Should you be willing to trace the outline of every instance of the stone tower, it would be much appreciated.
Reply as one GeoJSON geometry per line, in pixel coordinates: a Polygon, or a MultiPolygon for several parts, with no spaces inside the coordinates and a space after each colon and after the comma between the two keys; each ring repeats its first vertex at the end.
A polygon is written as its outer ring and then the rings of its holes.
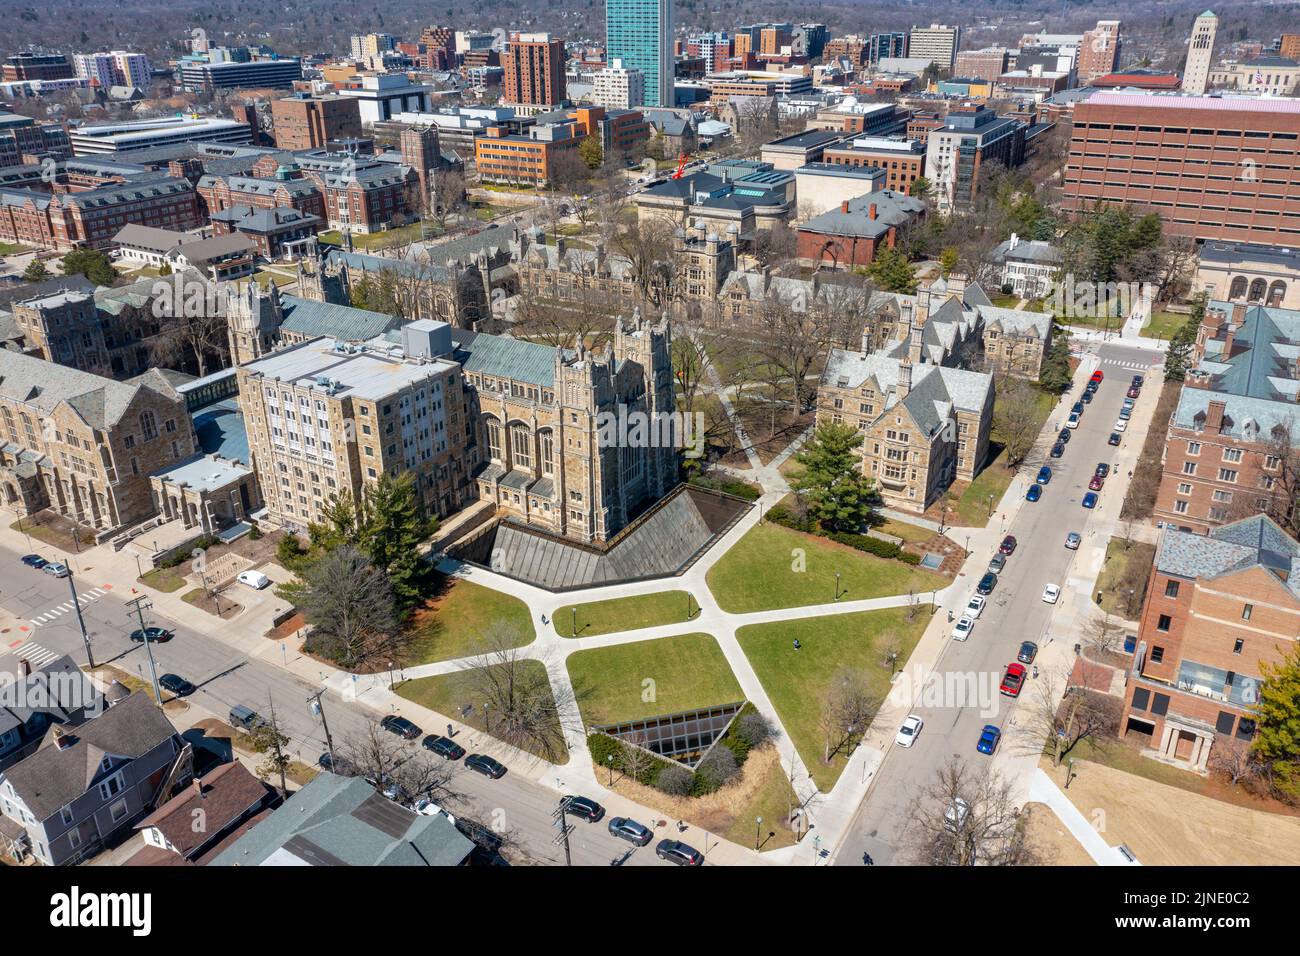
{"type": "Polygon", "coordinates": [[[283,305],[278,288],[272,283],[268,291],[263,291],[256,282],[250,282],[242,289],[232,286],[227,289],[226,311],[230,352],[233,364],[242,365],[255,360],[275,349],[283,316],[283,305]]]}
{"type": "Polygon", "coordinates": [[[1183,91],[1188,94],[1201,95],[1207,91],[1218,21],[1218,16],[1207,10],[1195,19],[1189,42],[1187,58],[1183,78],[1183,91]]]}

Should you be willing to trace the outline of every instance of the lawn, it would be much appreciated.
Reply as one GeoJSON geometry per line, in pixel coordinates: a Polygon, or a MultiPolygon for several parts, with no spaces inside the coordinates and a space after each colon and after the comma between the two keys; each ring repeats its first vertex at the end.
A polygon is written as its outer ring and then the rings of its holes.
{"type": "Polygon", "coordinates": [[[630,597],[559,607],[552,614],[552,624],[561,637],[585,637],[688,621],[699,614],[699,607],[690,592],[675,590],[630,597]]]}
{"type": "Polygon", "coordinates": [[[1170,339],[1188,320],[1187,314],[1164,311],[1154,311],[1149,321],[1142,329],[1142,336],[1166,340],[1170,339]]]}
{"type": "MultiPolygon", "coordinates": [[[[990,513],[990,495],[992,499],[991,507],[994,511],[1010,484],[1015,472],[1007,467],[1007,453],[1003,449],[961,492],[953,502],[957,517],[950,523],[964,526],[981,527],[987,524],[990,513]]],[[[1046,392],[1038,392],[1036,396],[1037,402],[1035,414],[1040,428],[1048,418],[1058,402],[1058,398],[1046,392]]],[[[995,426],[990,433],[990,443],[1002,448],[1005,444],[1000,440],[995,426]]]]}
{"type": "Polygon", "coordinates": [[[586,725],[610,723],[737,702],[746,699],[714,637],[700,633],[574,652],[566,659],[570,677],[579,696],[579,706],[586,725]]]}
{"type": "Polygon", "coordinates": [[[824,763],[825,739],[820,726],[821,710],[828,688],[839,673],[846,669],[862,676],[873,695],[883,700],[890,688],[890,669],[883,663],[888,649],[897,646],[899,667],[903,665],[931,618],[930,605],[921,605],[909,621],[907,608],[849,614],[806,620],[744,626],[737,631],[737,638],[820,791],[830,791],[847,762],[847,754],[836,755],[830,764],[824,763]],[[793,641],[799,639],[801,647],[795,651],[793,641]]]}
{"type": "Polygon", "coordinates": [[[18,255],[32,250],[28,247],[17,244],[6,242],[0,242],[0,256],[18,255]]]}
{"type": "Polygon", "coordinates": [[[515,636],[508,646],[519,647],[532,643],[536,634],[527,606],[517,598],[465,580],[441,578],[436,591],[423,609],[417,611],[412,625],[414,635],[405,652],[405,666],[470,656],[485,651],[481,641],[491,626],[500,623],[515,636]]]}
{"type": "Polygon", "coordinates": [[[1154,560],[1156,549],[1154,545],[1137,541],[1126,542],[1123,538],[1115,537],[1108,542],[1105,562],[1098,576],[1096,588],[1101,595],[1101,607],[1106,612],[1130,620],[1137,620],[1140,615],[1140,609],[1131,614],[1125,613],[1123,588],[1133,586],[1137,591],[1142,589],[1154,560]],[[1127,576],[1131,584],[1123,584],[1127,576]],[[1143,585],[1138,584],[1138,573],[1143,585]]]}
{"type": "Polygon", "coordinates": [[[893,519],[888,519],[874,527],[875,531],[902,539],[904,542],[920,545],[924,544],[934,538],[936,534],[933,530],[893,519]]]}
{"type": "Polygon", "coordinates": [[[178,590],[187,583],[183,575],[175,568],[157,568],[146,573],[138,579],[142,583],[159,591],[172,592],[178,590]]]}
{"type": "Polygon", "coordinates": [[[895,560],[876,557],[824,539],[765,522],[755,526],[709,571],[706,580],[720,607],[731,614],[830,603],[835,599],[838,572],[839,600],[857,600],[938,589],[948,586],[946,577],[895,560]]]}
{"type": "MultiPolygon", "coordinates": [[[[405,681],[395,688],[398,695],[440,714],[450,716],[480,732],[489,733],[485,724],[481,701],[477,698],[476,683],[471,669],[442,675],[405,681]],[[466,706],[473,708],[467,713],[466,706]]],[[[533,660],[524,660],[517,663],[521,677],[529,682],[545,677],[543,663],[533,660]]],[[[554,763],[562,765],[568,762],[568,752],[545,754],[539,748],[525,747],[528,752],[554,763]]],[[[440,727],[433,728],[425,727],[426,732],[442,733],[446,728],[440,727]]],[[[462,739],[460,742],[468,747],[468,743],[462,739]]]]}

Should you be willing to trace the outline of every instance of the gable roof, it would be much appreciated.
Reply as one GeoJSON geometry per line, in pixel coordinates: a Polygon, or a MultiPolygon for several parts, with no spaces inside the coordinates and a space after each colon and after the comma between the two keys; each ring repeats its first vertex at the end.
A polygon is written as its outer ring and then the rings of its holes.
{"type": "Polygon", "coordinates": [[[238,762],[234,761],[218,767],[174,797],[136,825],[137,830],[156,827],[181,856],[188,857],[246,814],[269,796],[268,787],[238,762]],[[196,814],[202,812],[204,824],[202,829],[196,830],[193,824],[196,814]]]}
{"type": "Polygon", "coordinates": [[[67,402],[91,427],[104,430],[117,423],[135,398],[142,387],[174,396],[174,390],[164,391],[161,385],[131,385],[20,353],[0,349],[0,395],[32,407],[43,413],[52,412],[61,402],[67,402]]]}
{"type": "Polygon", "coordinates": [[[283,314],[282,330],[308,337],[326,337],[346,341],[363,341],[376,337],[400,326],[401,320],[395,316],[344,305],[319,302],[285,294],[282,298],[283,314]]]}
{"type": "Polygon", "coordinates": [[[1300,544],[1267,516],[1254,515],[1241,520],[1215,528],[1205,535],[1168,528],[1163,534],[1156,560],[1156,567],[1161,572],[1188,578],[1214,578],[1253,567],[1262,567],[1271,572],[1300,601],[1300,544]]]}

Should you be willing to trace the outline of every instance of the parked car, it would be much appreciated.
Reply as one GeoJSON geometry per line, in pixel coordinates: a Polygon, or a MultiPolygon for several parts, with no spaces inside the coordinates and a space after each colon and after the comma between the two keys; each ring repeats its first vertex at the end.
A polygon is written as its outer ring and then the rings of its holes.
{"type": "Polygon", "coordinates": [[[1128,422],[1131,418],[1131,410],[1127,408],[1121,408],[1118,414],[1119,421],[1128,422]]]}
{"type": "Polygon", "coordinates": [[[70,572],[67,566],[61,563],[54,562],[52,563],[47,563],[41,567],[45,574],[49,574],[57,578],[63,578],[68,576],[70,572]]]}
{"type": "Polygon", "coordinates": [[[50,563],[40,555],[32,554],[28,554],[21,558],[22,563],[35,569],[41,569],[50,563]]]}
{"type": "Polygon", "coordinates": [[[1003,539],[999,546],[999,552],[1004,555],[1010,556],[1016,549],[1018,542],[1015,536],[1008,534],[1003,539]]]}
{"type": "Polygon", "coordinates": [[[1098,494],[1090,491],[1084,495],[1081,504],[1086,509],[1093,509],[1096,507],[1098,500],[1098,494]]]}
{"type": "Polygon", "coordinates": [[[263,589],[269,586],[271,582],[269,578],[261,572],[253,570],[246,570],[238,574],[236,580],[240,583],[257,590],[263,589]]]}
{"type": "Polygon", "coordinates": [[[594,800],[581,796],[573,796],[561,801],[565,806],[566,813],[583,819],[590,823],[596,823],[605,816],[605,809],[594,800]]]}
{"type": "Polygon", "coordinates": [[[456,818],[446,809],[427,798],[420,798],[413,804],[412,808],[417,814],[429,816],[441,815],[454,825],[456,824],[456,818]]]}
{"type": "Polygon", "coordinates": [[[488,756],[479,754],[473,754],[465,758],[464,766],[492,779],[499,779],[507,773],[507,768],[497,760],[488,756]]]}
{"type": "Polygon", "coordinates": [[[1053,445],[1053,446],[1050,452],[1050,457],[1055,458],[1060,458],[1063,456],[1065,449],[1064,443],[1058,442],[1053,445]]]}
{"type": "Polygon", "coordinates": [[[1119,446],[1122,440],[1121,435],[1117,432],[1112,432],[1108,438],[1108,444],[1112,446],[1119,446]]]}
{"type": "Polygon", "coordinates": [[[659,858],[680,866],[702,866],[704,861],[703,855],[696,849],[680,841],[669,839],[662,839],[656,847],[656,854],[659,858]]]}
{"type": "Polygon", "coordinates": [[[1035,502],[1039,501],[1042,495],[1042,490],[1043,486],[1038,484],[1034,484],[1029,487],[1026,496],[1026,500],[1030,502],[1035,502]]]}
{"type": "Polygon", "coordinates": [[[1093,401],[1094,391],[1090,389],[1085,389],[1085,390],[1081,397],[1081,402],[1086,405],[1091,403],[1093,401]]]}
{"type": "Polygon", "coordinates": [[[1084,405],[1082,401],[1078,401],[1072,407],[1072,414],[1080,416],[1084,413],[1084,405]]]}
{"type": "Polygon", "coordinates": [[[449,760],[457,760],[465,756],[466,750],[448,737],[432,734],[425,737],[421,745],[426,749],[449,760]]]}
{"type": "Polygon", "coordinates": [[[963,614],[976,620],[982,612],[986,603],[986,597],[977,594],[972,596],[965,609],[963,614]]]}
{"type": "Polygon", "coordinates": [[[159,677],[159,686],[171,693],[176,697],[184,697],[193,693],[196,688],[191,682],[173,673],[166,673],[159,677]]]}
{"type": "Polygon", "coordinates": [[[977,585],[977,593],[986,596],[990,595],[996,587],[998,580],[998,576],[993,573],[987,573],[981,577],[977,585]]]}
{"type": "Polygon", "coordinates": [[[1106,478],[1109,474],[1111,469],[1109,463],[1101,462],[1096,465],[1094,474],[1103,478],[1106,478]]]}
{"type": "Polygon", "coordinates": [[[910,748],[920,733],[924,725],[923,719],[913,714],[906,717],[902,723],[896,735],[896,745],[905,748],[910,748]]]}
{"type": "Polygon", "coordinates": [[[1125,418],[1120,418],[1115,422],[1113,427],[1115,432],[1122,433],[1126,430],[1128,422],[1125,418]]]}
{"type": "Polygon", "coordinates": [[[1050,482],[1052,475],[1052,469],[1048,466],[1044,465],[1040,469],[1036,477],[1036,483],[1045,485],[1050,482]]]}
{"type": "Polygon", "coordinates": [[[969,638],[975,623],[974,619],[963,615],[954,626],[952,635],[954,640],[965,641],[969,638]]]}
{"type": "Polygon", "coordinates": [[[174,636],[172,632],[164,628],[156,626],[150,626],[143,629],[134,629],[129,636],[130,640],[135,643],[142,643],[147,640],[151,643],[160,643],[168,641],[174,636]]]}
{"type": "Polygon", "coordinates": [[[228,722],[232,727],[252,732],[263,726],[268,722],[255,711],[244,705],[235,705],[228,711],[228,722]]]}
{"type": "Polygon", "coordinates": [[[977,744],[977,751],[987,755],[992,755],[995,751],[1000,740],[1001,732],[999,728],[995,725],[990,724],[984,726],[977,744]]]}
{"type": "Polygon", "coordinates": [[[1067,418],[1066,429],[1076,429],[1079,425],[1081,416],[1077,413],[1073,413],[1067,418]]]}
{"type": "Polygon", "coordinates": [[[994,573],[1000,573],[1004,568],[1006,564],[1006,555],[1000,552],[994,555],[989,561],[988,570],[994,573]]]}
{"type": "Polygon", "coordinates": [[[1058,601],[1061,591],[1060,586],[1049,582],[1044,588],[1042,595],[1042,600],[1047,603],[1054,604],[1058,601]]]}
{"type": "Polygon", "coordinates": [[[1122,404],[1122,408],[1126,409],[1131,411],[1135,406],[1135,400],[1130,397],[1129,398],[1125,398],[1122,404]]]}
{"type": "Polygon", "coordinates": [[[1132,379],[1131,384],[1131,388],[1140,389],[1144,386],[1144,377],[1140,374],[1135,374],[1132,379]]]}
{"type": "Polygon", "coordinates": [[[960,796],[956,796],[945,811],[944,816],[944,827],[953,832],[960,831],[969,813],[969,804],[960,796]]]}
{"type": "Polygon", "coordinates": [[[1095,394],[1099,388],[1100,381],[1092,380],[1085,387],[1085,394],[1095,394]]]}
{"type": "Polygon", "coordinates": [[[1089,481],[1088,488],[1093,491],[1099,491],[1103,488],[1104,481],[1100,476],[1094,475],[1089,481]]]}
{"type": "Polygon", "coordinates": [[[1018,662],[1008,664],[999,688],[1003,695],[1017,698],[1023,686],[1026,673],[1026,668],[1018,662]]]}
{"type": "Polygon", "coordinates": [[[1058,436],[1058,441],[1068,444],[1072,437],[1071,432],[1068,428],[1062,428],[1058,436]]]}
{"type": "Polygon", "coordinates": [[[322,769],[344,776],[358,776],[358,769],[344,757],[336,755],[332,756],[328,751],[321,754],[317,762],[322,769]]]}
{"type": "Polygon", "coordinates": [[[1065,548],[1072,550],[1077,550],[1081,544],[1081,535],[1076,532],[1069,532],[1066,537],[1065,542],[1065,548]]]}
{"type": "Polygon", "coordinates": [[[1023,664],[1028,665],[1032,664],[1035,658],[1038,649],[1036,643],[1029,641],[1023,641],[1017,655],[1017,661],[1023,664]]]}
{"type": "Polygon", "coordinates": [[[1140,395],[1140,389],[1134,387],[1129,389],[1126,393],[1126,398],[1132,400],[1137,399],[1140,395]]]}
{"type": "Polygon", "coordinates": [[[1090,381],[1093,382],[1099,383],[1104,380],[1104,374],[1101,369],[1097,369],[1092,373],[1090,381]]]}
{"type": "Polygon", "coordinates": [[[635,821],[625,817],[615,817],[610,819],[608,826],[609,833],[616,838],[624,840],[638,846],[644,846],[649,843],[653,835],[650,829],[635,821]]]}
{"type": "Polygon", "coordinates": [[[411,721],[398,715],[391,714],[384,717],[380,723],[382,728],[406,740],[411,740],[420,736],[422,730],[411,721]]]}

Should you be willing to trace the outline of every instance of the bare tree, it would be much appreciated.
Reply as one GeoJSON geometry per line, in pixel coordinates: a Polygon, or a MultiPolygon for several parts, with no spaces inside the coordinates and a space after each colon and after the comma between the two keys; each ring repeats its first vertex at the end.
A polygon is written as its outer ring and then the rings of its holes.
{"type": "Polygon", "coordinates": [[[1112,652],[1121,645],[1121,639],[1124,629],[1120,624],[1112,619],[1109,613],[1105,613],[1100,617],[1092,617],[1085,621],[1082,628],[1085,640],[1089,648],[1096,653],[1101,654],[1112,652]]]}
{"type": "Polygon", "coordinates": [[[445,230],[449,221],[454,217],[461,217],[468,208],[464,172],[454,167],[435,171],[429,215],[438,224],[441,229],[445,230]]]}
{"type": "Polygon", "coordinates": [[[613,237],[613,246],[628,262],[630,273],[639,295],[644,302],[665,306],[670,300],[675,272],[670,259],[673,242],[674,227],[671,221],[663,218],[654,218],[630,223],[613,237]]]}
{"type": "Polygon", "coordinates": [[[1041,863],[1041,855],[1028,839],[1024,818],[1019,812],[1011,785],[993,770],[973,771],[955,756],[941,768],[916,802],[909,848],[919,864],[939,866],[1026,866],[1041,863]]]}
{"type": "Polygon", "coordinates": [[[1016,748],[1026,753],[1041,754],[1045,746],[1052,752],[1054,763],[1058,765],[1080,742],[1086,740],[1101,741],[1115,738],[1119,729],[1123,703],[1117,698],[1079,686],[1069,686],[1067,674],[1053,670],[1043,672],[1029,683],[1018,710],[1019,729],[1014,738],[1016,748]]]}
{"type": "Polygon", "coordinates": [[[391,654],[400,648],[397,643],[401,629],[395,596],[387,578],[358,547],[352,544],[344,544],[325,553],[304,568],[300,581],[281,589],[295,602],[310,626],[305,644],[307,650],[338,662],[346,668],[354,667],[381,652],[391,654]]]}
{"type": "Polygon", "coordinates": [[[1259,759],[1254,753],[1249,742],[1234,738],[1220,736],[1216,739],[1211,749],[1207,764],[1210,770],[1224,774],[1233,785],[1260,775],[1261,768],[1259,759]]]}
{"type": "Polygon", "coordinates": [[[393,796],[410,801],[423,797],[439,802],[460,796],[454,782],[459,764],[436,757],[423,750],[413,751],[397,737],[383,729],[377,721],[369,721],[364,730],[345,739],[341,748],[340,769],[348,774],[362,777],[381,790],[388,790],[393,796]]]}
{"type": "Polygon", "coordinates": [[[1030,383],[1022,379],[1005,376],[998,383],[999,399],[995,406],[993,426],[1004,444],[1009,465],[1016,466],[1023,462],[1032,448],[1040,429],[1037,416],[1038,402],[1037,392],[1030,383]]]}
{"type": "Polygon", "coordinates": [[[820,723],[824,738],[824,762],[829,763],[838,753],[852,752],[879,710],[881,700],[871,692],[865,676],[849,668],[843,668],[835,674],[827,688],[822,703],[820,723]]]}
{"type": "Polygon", "coordinates": [[[615,317],[620,310],[617,304],[597,291],[584,286],[576,290],[577,295],[562,303],[546,300],[530,289],[522,289],[515,300],[513,335],[555,347],[571,347],[580,339],[589,347],[595,347],[598,341],[612,334],[615,317]]]}

